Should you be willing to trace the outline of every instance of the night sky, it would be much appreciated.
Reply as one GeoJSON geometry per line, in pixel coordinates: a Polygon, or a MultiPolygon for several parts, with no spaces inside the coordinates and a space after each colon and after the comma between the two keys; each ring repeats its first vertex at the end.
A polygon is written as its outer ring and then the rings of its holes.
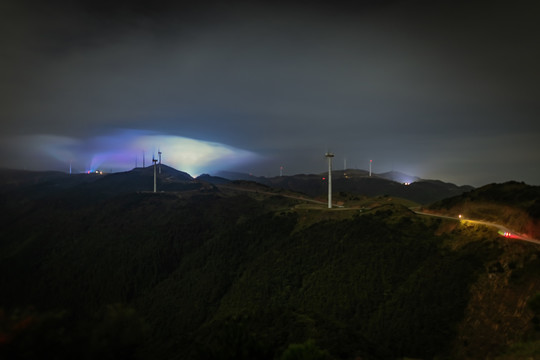
{"type": "Polygon", "coordinates": [[[196,176],[225,169],[277,177],[281,165],[285,175],[324,172],[327,166],[324,154],[328,149],[336,155],[334,166],[367,169],[372,158],[374,173],[396,170],[417,176],[476,186],[513,179],[540,186],[540,1],[429,1],[289,2],[285,5],[251,1],[152,2],[136,1],[37,1],[5,0],[0,3],[0,117],[2,124],[0,166],[33,170],[55,170],[79,172],[97,169],[123,171],[142,165],[143,151],[147,166],[160,149],[165,163],[196,176]]]}

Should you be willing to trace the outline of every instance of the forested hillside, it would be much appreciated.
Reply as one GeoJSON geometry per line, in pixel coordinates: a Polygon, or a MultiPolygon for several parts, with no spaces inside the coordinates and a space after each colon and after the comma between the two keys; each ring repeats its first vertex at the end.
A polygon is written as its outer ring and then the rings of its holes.
{"type": "Polygon", "coordinates": [[[462,330],[477,319],[473,305],[479,290],[491,295],[495,286],[488,280],[499,276],[498,289],[522,288],[520,295],[505,302],[511,309],[513,301],[526,304],[515,311],[523,321],[506,329],[508,344],[535,336],[535,309],[526,305],[535,293],[540,270],[537,264],[540,251],[535,245],[525,244],[509,258],[506,240],[487,228],[462,227],[456,222],[420,216],[399,205],[388,205],[370,209],[333,211],[296,207],[298,200],[275,196],[223,193],[217,188],[202,188],[198,191],[159,193],[132,193],[93,199],[72,191],[68,197],[58,195],[30,200],[5,195],[11,200],[3,202],[0,232],[0,352],[1,358],[162,359],[292,359],[297,353],[310,354],[311,358],[372,359],[454,357],[457,353],[478,356],[470,347],[495,356],[506,350],[506,343],[491,347],[462,330]]]}

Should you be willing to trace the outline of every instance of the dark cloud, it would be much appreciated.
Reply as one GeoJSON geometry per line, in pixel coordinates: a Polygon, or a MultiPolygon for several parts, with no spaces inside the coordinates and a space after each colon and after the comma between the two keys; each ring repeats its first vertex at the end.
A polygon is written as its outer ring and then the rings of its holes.
{"type": "Polygon", "coordinates": [[[535,165],[540,159],[538,108],[540,73],[538,69],[540,24],[536,20],[538,6],[533,2],[470,2],[376,1],[327,3],[295,2],[286,6],[259,2],[77,2],[73,4],[16,2],[5,2],[2,17],[1,117],[5,136],[42,134],[82,139],[111,133],[120,128],[148,130],[216,142],[257,153],[268,159],[240,169],[273,176],[284,163],[290,173],[324,171],[322,154],[329,148],[353,166],[364,168],[372,157],[379,171],[414,171],[416,175],[478,185],[489,182],[513,179],[540,185],[540,174],[535,165]]]}

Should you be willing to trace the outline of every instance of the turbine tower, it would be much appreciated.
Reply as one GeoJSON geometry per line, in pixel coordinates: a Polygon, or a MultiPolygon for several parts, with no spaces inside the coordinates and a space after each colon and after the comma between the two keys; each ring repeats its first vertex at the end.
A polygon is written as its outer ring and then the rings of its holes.
{"type": "Polygon", "coordinates": [[[280,166],[280,177],[284,176],[283,175],[283,166],[280,166]]]}
{"type": "Polygon", "coordinates": [[[142,154],[142,167],[145,168],[145,153],[143,149],[142,154]]]}
{"type": "Polygon", "coordinates": [[[335,155],[329,152],[328,152],[324,155],[328,160],[328,209],[332,208],[332,159],[335,155]]]}
{"type": "Polygon", "coordinates": [[[159,149],[158,147],[158,151],[159,165],[159,174],[161,174],[161,163],[162,165],[161,157],[162,153],[159,149]]]}
{"type": "Polygon", "coordinates": [[[154,155],[152,159],[154,170],[154,193],[158,192],[157,191],[157,181],[156,168],[156,164],[158,160],[154,158],[154,155]]]}
{"type": "Polygon", "coordinates": [[[371,178],[372,174],[372,160],[370,160],[369,175],[371,178]]]}

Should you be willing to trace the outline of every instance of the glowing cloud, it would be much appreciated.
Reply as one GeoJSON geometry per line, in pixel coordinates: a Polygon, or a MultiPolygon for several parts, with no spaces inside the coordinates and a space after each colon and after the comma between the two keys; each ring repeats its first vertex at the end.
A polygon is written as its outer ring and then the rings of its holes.
{"type": "Polygon", "coordinates": [[[94,154],[91,163],[91,171],[98,168],[124,170],[132,169],[136,164],[142,166],[144,153],[146,166],[150,165],[152,158],[158,159],[158,151],[162,151],[162,162],[166,164],[195,176],[203,172],[217,170],[234,167],[253,160],[257,157],[254,153],[218,143],[192,139],[183,137],[166,135],[137,131],[123,131],[114,135],[95,138],[92,148],[105,149],[94,154]]]}
{"type": "Polygon", "coordinates": [[[158,159],[158,150],[162,152],[162,163],[196,176],[204,172],[213,172],[224,169],[231,169],[254,161],[260,157],[254,153],[219,143],[193,139],[179,136],[166,135],[148,131],[122,130],[114,133],[85,140],[51,135],[33,135],[10,139],[9,144],[10,151],[19,152],[23,149],[26,159],[19,160],[18,163],[33,164],[29,159],[34,159],[39,157],[41,166],[29,166],[40,170],[48,163],[50,169],[59,165],[68,169],[70,162],[74,162],[76,168],[81,172],[100,170],[109,171],[126,171],[143,165],[143,155],[145,159],[145,165],[149,167],[152,163],[152,157],[158,159]]]}

